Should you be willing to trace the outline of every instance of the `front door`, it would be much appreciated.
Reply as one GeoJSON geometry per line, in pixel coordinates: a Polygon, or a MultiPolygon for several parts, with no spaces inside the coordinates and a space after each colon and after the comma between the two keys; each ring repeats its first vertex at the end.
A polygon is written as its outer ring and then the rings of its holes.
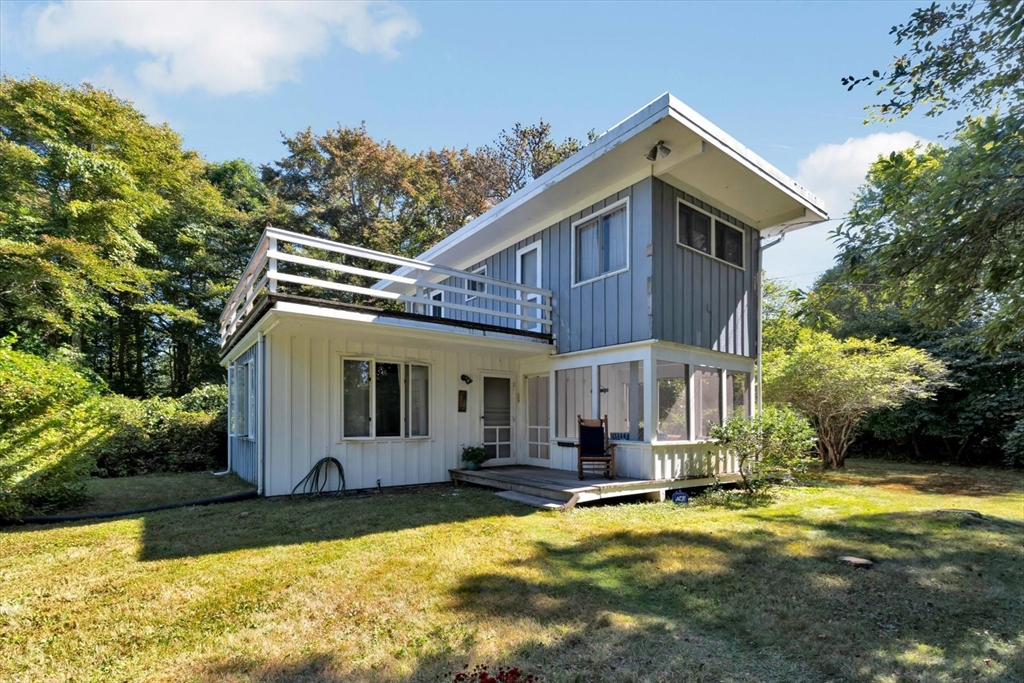
{"type": "Polygon", "coordinates": [[[511,399],[511,379],[506,377],[496,377],[484,376],[483,381],[483,444],[489,458],[495,459],[491,464],[512,464],[512,422],[511,399]]]}

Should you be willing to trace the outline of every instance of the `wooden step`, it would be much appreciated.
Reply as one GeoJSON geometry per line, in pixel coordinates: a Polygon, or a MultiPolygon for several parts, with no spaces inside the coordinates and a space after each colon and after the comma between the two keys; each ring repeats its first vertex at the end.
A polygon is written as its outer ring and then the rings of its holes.
{"type": "Polygon", "coordinates": [[[503,476],[497,473],[484,471],[450,470],[451,475],[456,482],[465,482],[492,488],[499,488],[531,496],[566,502],[573,498],[574,492],[565,490],[561,490],[549,485],[531,483],[520,478],[503,476]]]}
{"type": "Polygon", "coordinates": [[[495,495],[504,499],[516,502],[533,507],[545,509],[560,510],[570,509],[574,505],[576,501],[572,499],[568,501],[557,500],[550,498],[530,495],[513,491],[503,491],[495,493],[495,495]]]}

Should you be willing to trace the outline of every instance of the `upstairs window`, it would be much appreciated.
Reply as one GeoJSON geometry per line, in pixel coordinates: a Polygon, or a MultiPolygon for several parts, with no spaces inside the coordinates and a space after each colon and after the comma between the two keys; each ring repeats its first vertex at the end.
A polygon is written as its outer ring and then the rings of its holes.
{"type": "Polygon", "coordinates": [[[626,270],[628,266],[628,200],[624,200],[573,224],[575,269],[574,277],[576,285],[626,270]]]}
{"type": "Polygon", "coordinates": [[[730,225],[725,222],[689,205],[679,200],[678,205],[677,239],[678,244],[698,251],[740,268],[744,266],[743,231],[730,225]]]}

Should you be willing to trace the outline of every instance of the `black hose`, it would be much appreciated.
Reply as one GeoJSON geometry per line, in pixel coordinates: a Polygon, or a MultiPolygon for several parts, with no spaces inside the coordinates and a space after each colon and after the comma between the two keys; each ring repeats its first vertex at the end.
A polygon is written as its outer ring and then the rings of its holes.
{"type": "Polygon", "coordinates": [[[345,491],[346,485],[344,471],[341,464],[336,458],[328,456],[319,460],[310,471],[293,489],[291,496],[295,496],[301,488],[301,494],[307,497],[334,496],[341,496],[345,491]],[[333,464],[338,471],[338,486],[333,490],[326,490],[330,479],[330,471],[328,467],[333,464]]]}
{"type": "Polygon", "coordinates": [[[130,510],[51,516],[27,516],[11,523],[32,524],[44,524],[120,517],[185,507],[201,506],[245,500],[257,497],[257,491],[248,491],[240,493],[211,498],[149,507],[130,510]]]}

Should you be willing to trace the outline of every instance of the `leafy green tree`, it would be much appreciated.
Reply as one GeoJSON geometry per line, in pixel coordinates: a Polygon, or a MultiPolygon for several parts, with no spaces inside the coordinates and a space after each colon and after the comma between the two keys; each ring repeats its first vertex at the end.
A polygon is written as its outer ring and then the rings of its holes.
{"type": "Polygon", "coordinates": [[[973,315],[983,322],[979,330],[983,346],[992,353],[1005,344],[1020,341],[1024,332],[1024,129],[1024,5],[1020,0],[992,0],[929,6],[915,11],[908,22],[892,28],[897,44],[909,48],[889,68],[866,77],[842,79],[850,89],[864,82],[877,85],[877,95],[889,97],[869,107],[877,119],[896,120],[923,106],[928,117],[955,110],[963,114],[951,144],[895,153],[875,163],[846,223],[837,230],[843,260],[862,276],[875,273],[915,294],[921,305],[914,308],[913,320],[935,327],[973,315]]]}
{"type": "Polygon", "coordinates": [[[763,489],[774,481],[804,471],[813,458],[807,456],[813,450],[815,432],[806,418],[786,406],[768,405],[754,418],[733,417],[720,424],[712,424],[709,437],[718,445],[736,452],[744,485],[748,493],[763,489]]]}
{"type": "Polygon", "coordinates": [[[897,345],[887,340],[878,341],[854,339],[839,340],[828,333],[804,329],[792,348],[779,348],[764,354],[764,393],[767,401],[791,405],[810,419],[818,435],[817,451],[826,467],[843,468],[848,451],[864,419],[876,411],[895,408],[910,400],[930,398],[945,381],[947,371],[942,363],[919,349],[897,345]]]}

